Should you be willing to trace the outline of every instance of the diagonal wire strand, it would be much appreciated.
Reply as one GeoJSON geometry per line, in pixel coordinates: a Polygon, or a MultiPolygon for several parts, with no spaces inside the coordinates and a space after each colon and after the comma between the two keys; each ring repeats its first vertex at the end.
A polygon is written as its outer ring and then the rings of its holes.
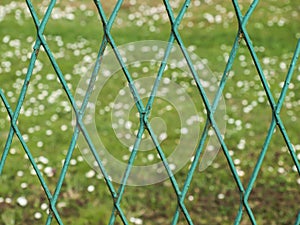
{"type": "MultiPolygon", "coordinates": [[[[51,199],[50,204],[50,209],[55,209],[55,205],[59,195],[62,184],[68,168],[69,164],[76,142],[79,132],[80,128],[88,144],[91,149],[94,156],[95,157],[99,167],[103,174],[108,187],[112,195],[115,196],[115,192],[112,184],[97,153],[95,148],[92,143],[92,142],[87,133],[81,120],[83,113],[85,106],[86,108],[87,101],[86,99],[88,98],[90,93],[87,93],[84,103],[83,103],[81,111],[78,109],[74,99],[68,87],[60,69],[53,56],[50,49],[47,44],[43,36],[43,33],[38,29],[39,23],[37,16],[32,16],[38,30],[38,36],[54,68],[59,79],[62,84],[76,115],[77,121],[77,125],[74,132],[68,151],[65,162],[64,164],[55,190],[53,199],[51,199]]],[[[117,209],[120,215],[123,222],[126,223],[127,221],[124,214],[119,206],[116,206],[117,209]]],[[[52,214],[49,214],[46,224],[51,224],[52,214]]],[[[32,15],[36,15],[34,8],[30,6],[30,11],[32,15]]],[[[103,55],[104,49],[103,47],[99,50],[103,55]]],[[[89,92],[91,93],[92,85],[91,83],[89,92]]],[[[104,41],[103,46],[107,43],[104,41]]],[[[98,67],[97,63],[95,68],[99,68],[98,67]]],[[[92,75],[95,76],[96,72],[92,75]]],[[[59,223],[62,224],[61,220],[59,223]]]]}
{"type": "MultiPolygon", "coordinates": [[[[259,171],[273,134],[276,124],[281,132],[287,146],[289,150],[290,154],[299,173],[299,163],[293,147],[287,133],[279,114],[287,89],[289,83],[294,69],[295,63],[298,57],[299,53],[299,44],[297,45],[285,83],[278,101],[277,106],[276,104],[262,69],[250,38],[244,23],[241,23],[242,20],[241,11],[237,1],[233,1],[233,2],[240,28],[242,30],[243,36],[255,66],[268,99],[270,106],[272,110],[272,114],[273,118],[269,129],[268,134],[257,162],[257,165],[254,170],[250,179],[248,187],[244,197],[243,198],[244,205],[246,206],[247,212],[249,216],[252,223],[256,224],[254,217],[255,216],[251,213],[251,209],[248,203],[248,198],[250,194],[259,171]]],[[[241,216],[242,213],[240,209],[237,218],[241,216]]]]}
{"type": "MultiPolygon", "coordinates": [[[[13,128],[14,132],[18,138],[33,168],[36,173],[36,175],[48,199],[51,200],[53,197],[43,177],[41,172],[36,163],[19,129],[17,125],[16,124],[11,122],[12,130],[13,128]]],[[[0,97],[2,100],[7,110],[7,112],[12,122],[12,120],[15,114],[12,110],[8,102],[1,89],[0,90],[0,97]]],[[[58,222],[62,220],[61,219],[56,209],[54,207],[53,211],[53,215],[54,214],[58,221],[58,222]]]]}
{"type": "MultiPolygon", "coordinates": [[[[138,131],[137,138],[135,143],[130,157],[128,161],[128,165],[126,169],[119,188],[118,196],[115,203],[119,205],[124,192],[126,183],[130,173],[141,139],[141,137],[146,127],[155,145],[164,165],[169,176],[169,178],[178,197],[181,195],[178,185],[170,168],[166,158],[148,121],[147,117],[150,112],[151,106],[153,101],[153,97],[149,99],[145,110],[140,97],[136,89],[133,81],[119,52],[109,31],[105,28],[105,34],[118,60],[127,79],[138,110],[140,114],[140,126],[138,131]]],[[[107,27],[107,24],[104,12],[99,1],[98,3],[98,11],[101,17],[101,20],[103,24],[103,27],[107,27]]],[[[182,210],[187,220],[191,225],[192,222],[188,212],[182,200],[179,203],[182,210]]],[[[159,83],[160,77],[162,73],[157,76],[152,92],[155,93],[159,83]]],[[[186,10],[186,3],[179,14],[179,21],[181,20],[186,10]]],[[[115,218],[115,210],[113,208],[111,218],[109,224],[114,224],[115,218]]],[[[168,56],[172,42],[170,41],[167,49],[165,53],[165,59],[168,56]]],[[[163,60],[161,68],[163,68],[164,64],[164,60],[163,60]]],[[[174,39],[171,35],[170,40],[174,39]]],[[[154,94],[150,96],[155,96],[154,94]]],[[[186,1],[187,3],[190,1],[186,1]]]]}
{"type": "MultiPolygon", "coordinates": [[[[219,93],[217,93],[215,100],[212,107],[210,105],[204,90],[199,80],[198,75],[193,66],[190,59],[188,54],[185,49],[183,43],[177,30],[172,28],[172,31],[175,35],[177,41],[181,48],[184,55],[189,66],[195,81],[196,81],[197,86],[208,113],[208,120],[205,127],[203,135],[200,141],[200,151],[196,154],[199,158],[202,150],[205,139],[206,139],[209,126],[212,126],[216,134],[223,149],[223,151],[227,160],[233,176],[242,196],[244,192],[244,188],[237,174],[236,169],[229,154],[227,147],[224,141],[215,121],[214,120],[213,115],[218,103],[218,95],[221,96],[222,90],[222,86],[219,86],[219,93]]],[[[171,24],[173,21],[173,17],[172,13],[169,9],[169,2],[165,0],[166,9],[167,9],[171,24]]],[[[191,177],[186,180],[184,189],[185,193],[182,193],[185,195],[187,191],[187,188],[191,182],[192,172],[187,175],[191,177]]],[[[253,11],[255,7],[251,7],[247,12],[247,16],[244,22],[246,23],[249,17],[253,11]]],[[[174,214],[173,223],[174,224],[177,222],[179,214],[178,208],[174,214]]],[[[225,82],[225,76],[224,79],[220,82],[225,82]]],[[[193,170],[196,167],[191,167],[193,170]]],[[[252,6],[256,6],[253,3],[252,6]]],[[[184,198],[182,195],[182,201],[184,198]]],[[[239,32],[240,34],[240,29],[239,32]]]]}

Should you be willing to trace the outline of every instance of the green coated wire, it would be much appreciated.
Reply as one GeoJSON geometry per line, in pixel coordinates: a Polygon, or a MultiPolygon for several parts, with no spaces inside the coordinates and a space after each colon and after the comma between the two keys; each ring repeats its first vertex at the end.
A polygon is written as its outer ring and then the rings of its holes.
{"type": "MultiPolygon", "coordinates": [[[[121,207],[121,203],[126,187],[144,132],[148,132],[153,142],[165,168],[177,198],[177,206],[171,224],[176,225],[182,212],[187,223],[194,224],[184,202],[205,144],[209,129],[213,128],[225,156],[234,180],[239,190],[241,198],[234,224],[240,225],[244,208],[252,224],[257,225],[256,220],[248,201],[271,141],[276,126],[278,127],[288,149],[299,175],[300,175],[300,164],[283,122],[280,116],[280,112],[300,53],[300,41],[299,39],[283,86],[277,103],[275,101],[247,30],[246,26],[260,0],[254,0],[250,5],[246,13],[242,15],[238,0],[232,0],[238,23],[238,30],[225,68],[212,105],[208,99],[206,93],[200,81],[201,74],[197,74],[178,29],[190,4],[191,0],[185,0],[182,5],[177,16],[175,17],[169,0],[162,0],[169,19],[171,29],[168,43],[147,103],[144,105],[134,83],[132,76],[128,70],[111,33],[111,29],[124,1],[122,0],[117,1],[108,20],[100,0],[94,0],[101,22],[104,33],[92,74],[82,104],[78,107],[61,70],[43,34],[52,12],[56,4],[56,0],[51,0],[43,17],[40,22],[31,0],[25,0],[37,31],[37,35],[22,88],[14,112],[3,92],[0,88],[0,97],[10,119],[10,128],[0,161],[0,176],[3,170],[14,135],[16,135],[36,173],[38,179],[49,202],[50,211],[45,224],[50,225],[54,218],[59,225],[63,225],[63,222],[56,207],[64,180],[80,133],[82,134],[101,172],[112,197],[113,205],[111,216],[108,224],[112,225],[116,223],[116,217],[119,216],[123,224],[128,225],[129,223],[121,207]],[[62,168],[53,195],[50,191],[18,127],[17,122],[28,88],[41,45],[43,47],[70,102],[76,117],[76,124],[62,168]],[[227,146],[215,120],[214,115],[219,103],[240,44],[241,38],[245,41],[272,110],[272,120],[265,140],[253,171],[246,187],[244,188],[228,150],[227,146]],[[180,189],[163,150],[148,120],[151,110],[173,46],[174,42],[178,44],[196,83],[199,93],[200,100],[204,103],[207,113],[206,123],[196,150],[193,161],[189,170],[182,189],[180,189]],[[87,106],[102,62],[107,45],[111,46],[126,78],[140,116],[139,127],[135,142],[118,190],[115,190],[101,159],[82,121],[87,106]]],[[[295,225],[300,225],[300,213],[299,211],[295,221],[295,225]]]]}

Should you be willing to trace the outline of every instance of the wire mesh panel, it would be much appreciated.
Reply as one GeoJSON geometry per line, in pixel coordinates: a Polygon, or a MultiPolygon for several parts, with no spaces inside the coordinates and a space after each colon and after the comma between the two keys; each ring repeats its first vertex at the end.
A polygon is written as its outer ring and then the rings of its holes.
{"type": "MultiPolygon", "coordinates": [[[[228,183],[234,184],[240,197],[239,201],[234,204],[239,205],[231,224],[243,224],[242,219],[246,216],[250,224],[264,224],[256,219],[256,214],[253,210],[256,206],[250,204],[249,198],[253,190],[266,155],[271,153],[270,145],[272,137],[277,129],[281,135],[298,176],[300,172],[300,166],[296,151],[288,133],[288,128],[280,114],[294,73],[297,69],[297,62],[300,52],[300,39],[297,43],[279,94],[275,98],[268,82],[266,73],[257,54],[258,50],[252,42],[247,27],[252,15],[259,6],[259,1],[253,1],[242,14],[241,4],[237,1],[233,0],[231,6],[234,10],[238,26],[230,53],[226,59],[226,65],[224,71],[220,77],[214,96],[210,100],[208,92],[203,81],[203,75],[197,69],[183,37],[185,30],[180,27],[183,20],[189,20],[188,11],[197,4],[188,0],[180,3],[174,12],[173,2],[167,0],[163,1],[160,10],[165,13],[169,28],[167,42],[153,80],[147,81],[150,91],[147,101],[142,97],[133,72],[128,67],[127,58],[122,53],[121,49],[116,43],[115,38],[117,31],[113,31],[113,27],[118,21],[118,17],[127,3],[120,0],[110,3],[94,0],[93,4],[88,5],[94,9],[93,13],[101,18],[97,22],[101,29],[101,38],[99,51],[95,58],[91,74],[86,83],[85,89],[81,90],[82,96],[81,103],[76,102],[74,94],[67,81],[67,75],[62,72],[63,65],[59,65],[59,57],[56,50],[52,48],[44,34],[58,4],[55,0],[48,1],[41,19],[38,14],[38,10],[32,1],[26,0],[26,5],[33,20],[36,35],[27,70],[22,83],[18,97],[12,108],[9,94],[0,89],[2,105],[9,118],[9,129],[7,135],[1,135],[0,137],[5,143],[1,152],[0,171],[1,176],[4,177],[14,137],[21,145],[30,163],[43,191],[43,196],[48,202],[48,208],[46,224],[56,223],[64,224],[63,214],[58,207],[58,203],[67,174],[72,164],[72,159],[79,137],[86,145],[86,150],[90,155],[94,167],[100,171],[110,195],[112,204],[111,215],[108,221],[103,220],[98,224],[141,224],[139,221],[135,222],[124,209],[124,198],[136,159],[144,136],[148,135],[170,184],[167,189],[174,194],[175,209],[168,209],[168,202],[165,206],[167,211],[173,210],[161,224],[200,224],[198,217],[201,217],[201,212],[196,216],[192,212],[196,210],[188,207],[188,193],[193,182],[197,167],[206,147],[209,138],[213,135],[216,139],[224,156],[232,178],[228,183]],[[32,148],[28,146],[26,139],[20,128],[19,121],[32,78],[39,64],[39,53],[41,49],[46,53],[49,64],[54,71],[62,90],[61,95],[65,96],[74,115],[74,129],[63,159],[63,165],[57,181],[53,182],[45,179],[44,173],[36,157],[34,157],[32,148]],[[259,152],[252,162],[253,169],[249,173],[248,180],[241,179],[241,175],[228,145],[228,139],[224,140],[224,135],[216,116],[216,112],[220,106],[224,89],[229,86],[228,81],[232,78],[230,74],[240,47],[243,45],[251,58],[256,71],[257,76],[267,100],[264,104],[269,107],[272,118],[268,126],[268,130],[262,146],[256,146],[255,151],[259,152]],[[182,60],[187,67],[196,90],[198,101],[202,103],[205,111],[205,117],[199,138],[195,137],[197,144],[196,148],[192,150],[192,160],[183,179],[181,175],[181,185],[174,173],[173,166],[170,162],[166,148],[161,143],[161,138],[150,120],[152,110],[156,107],[157,97],[168,67],[168,61],[171,57],[174,46],[178,46],[179,51],[182,56],[182,60]],[[85,122],[86,118],[85,112],[91,103],[90,98],[95,90],[95,84],[100,77],[99,72],[103,66],[103,62],[107,56],[104,51],[111,47],[111,52],[118,67],[121,71],[122,77],[126,82],[135,106],[138,117],[134,119],[137,126],[135,137],[128,156],[125,160],[126,167],[118,179],[120,184],[116,187],[111,176],[112,171],[108,169],[109,161],[104,160],[97,146],[93,140],[85,122]],[[107,15],[106,4],[113,6],[111,13],[107,15]]],[[[298,206],[298,212],[291,212],[293,224],[300,224],[300,212],[298,206]]],[[[197,13],[205,13],[205,9],[201,8],[200,0],[197,13]]],[[[21,162],[11,162],[17,167],[21,162]]],[[[77,223],[75,214],[72,223],[77,223]]],[[[65,4],[76,4],[75,0],[65,4]]],[[[299,190],[294,190],[295,195],[299,194],[299,190]]],[[[65,29],[65,27],[57,27],[57,29],[65,29]]],[[[84,7],[81,11],[88,11],[84,7]]],[[[95,210],[100,210],[95,205],[95,210]]],[[[52,25],[50,29],[56,29],[52,25]]],[[[295,201],[300,198],[295,197],[295,201]]]]}

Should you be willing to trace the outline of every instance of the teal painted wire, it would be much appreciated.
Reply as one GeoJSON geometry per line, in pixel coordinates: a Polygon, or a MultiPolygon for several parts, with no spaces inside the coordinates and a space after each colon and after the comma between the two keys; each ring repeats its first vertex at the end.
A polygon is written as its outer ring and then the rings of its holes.
{"type": "Polygon", "coordinates": [[[295,225],[300,225],[300,212],[299,210],[295,223],[295,225]]]}
{"type": "MultiPolygon", "coordinates": [[[[20,110],[23,104],[26,94],[28,86],[34,67],[35,62],[41,45],[41,42],[38,38],[35,43],[33,53],[32,53],[29,65],[24,81],[21,91],[20,96],[18,100],[16,108],[14,114],[10,109],[7,101],[5,104],[9,114],[11,117],[11,126],[9,134],[6,143],[4,151],[0,163],[0,174],[1,174],[7,154],[12,142],[13,133],[16,133],[17,137],[19,138],[20,142],[24,149],[35,171],[47,197],[51,202],[52,197],[48,188],[45,182],[42,177],[41,173],[38,169],[36,164],[31,154],[29,149],[26,144],[16,124],[17,119],[20,113],[20,110]]],[[[40,26],[40,30],[42,31],[44,30],[55,4],[55,1],[51,1],[46,11],[43,19],[40,26]]],[[[56,218],[58,223],[62,225],[61,219],[55,207],[52,212],[56,218]]],[[[30,9],[32,6],[31,1],[26,1],[30,9]]],[[[1,94],[1,99],[5,102],[4,94],[1,94]]],[[[36,16],[37,15],[31,15],[36,16]]]]}
{"type": "MultiPolygon", "coordinates": [[[[55,208],[56,202],[69,165],[70,160],[75,147],[76,142],[79,132],[80,128],[83,134],[86,139],[89,146],[103,174],[106,181],[108,187],[114,198],[116,195],[113,186],[105,170],[93,144],[87,133],[81,120],[84,113],[84,110],[87,104],[87,100],[91,93],[93,84],[92,83],[89,85],[89,89],[85,97],[81,110],[78,109],[75,103],[75,101],[68,87],[60,69],[53,56],[43,36],[42,32],[38,31],[38,36],[41,41],[44,48],[56,72],[59,79],[62,84],[64,89],[75,112],[77,119],[77,125],[74,132],[62,170],[55,190],[53,199],[50,202],[50,207],[51,209],[55,208]]],[[[126,222],[125,216],[120,207],[118,206],[116,207],[121,217],[122,221],[126,222]]],[[[32,16],[37,27],[39,27],[38,21],[36,16],[32,16]]],[[[52,219],[51,213],[49,215],[46,224],[50,224],[52,219]]],[[[95,81],[95,75],[98,73],[94,71],[93,75],[94,79],[91,80],[91,82],[95,81]]],[[[30,8],[32,14],[36,15],[33,7],[30,8]]],[[[99,49],[101,53],[100,55],[104,53],[104,49],[103,47],[99,49]]],[[[107,45],[104,40],[102,46],[107,45]]],[[[97,63],[95,67],[97,69],[97,63]]]]}
{"type": "Polygon", "coordinates": [[[184,46],[179,34],[178,34],[177,30],[173,30],[174,34],[179,45],[184,56],[195,81],[203,102],[207,111],[207,118],[209,121],[212,128],[213,128],[216,135],[220,143],[226,158],[230,167],[231,172],[237,184],[240,191],[243,191],[243,187],[238,175],[226,145],[224,141],[221,133],[215,121],[213,116],[213,112],[205,91],[202,85],[201,84],[199,77],[192,63],[188,53],[184,46]]]}
{"type": "MultiPolygon", "coordinates": [[[[189,189],[189,187],[192,181],[193,176],[199,162],[200,157],[203,150],[210,126],[210,124],[208,120],[207,121],[198,145],[196,149],[195,155],[186,179],[183,187],[182,194],[182,198],[184,199],[189,189]]],[[[222,94],[222,92],[225,86],[227,78],[228,78],[228,74],[232,66],[234,59],[236,55],[239,43],[239,33],[236,38],[227,63],[216,95],[212,106],[212,110],[215,111],[222,94]]],[[[174,213],[172,224],[177,224],[177,222],[179,218],[179,207],[177,207],[176,210],[175,215],[174,213]]]]}
{"type": "MultiPolygon", "coordinates": [[[[112,26],[123,2],[119,0],[116,4],[108,20],[105,15],[103,8],[99,0],[94,0],[103,25],[104,35],[93,72],[81,106],[78,108],[61,71],[43,35],[44,30],[57,1],[52,0],[49,4],[41,23],[30,0],[25,0],[31,14],[37,30],[37,37],[33,51],[15,111],[12,110],[2,90],[0,88],[0,96],[10,118],[10,129],[0,161],[0,174],[1,176],[14,134],[17,136],[35,171],[49,202],[50,211],[46,223],[50,225],[54,216],[58,224],[63,224],[55,205],[58,199],[63,182],[65,178],[78,137],[81,131],[102,173],[112,197],[113,205],[112,213],[109,224],[115,224],[116,212],[124,224],[129,224],[120,205],[128,178],[136,156],[143,134],[147,130],[150,135],[165,168],[178,199],[178,204],[171,224],[177,224],[181,209],[188,224],[194,224],[184,204],[185,199],[206,140],[210,127],[213,128],[221,145],[231,171],[241,195],[241,203],[234,224],[240,224],[244,206],[252,224],[257,224],[249,204],[248,199],[259,172],[276,126],[278,127],[284,139],[297,170],[300,175],[299,161],[280,116],[280,111],[300,53],[300,39],[298,41],[292,61],[279,98],[276,104],[247,31],[246,25],[259,1],[254,0],[243,17],[237,0],[232,0],[239,25],[239,29],[218,89],[211,106],[208,99],[178,31],[178,27],[191,1],[186,0],[175,19],[169,0],[164,0],[165,7],[170,20],[171,30],[169,41],[148,101],[145,108],[134,84],[133,80],[121,56],[110,32],[112,26]],[[77,121],[61,173],[54,192],[52,196],[32,155],[22,136],[17,124],[18,117],[25,98],[28,86],[41,45],[43,46],[74,110],[77,121]],[[190,169],[181,191],[155,134],[150,125],[148,118],[171,50],[175,40],[178,43],[195,80],[201,97],[207,110],[207,120],[190,169]],[[272,119],[267,136],[245,191],[229,154],[228,149],[214,118],[214,114],[223,91],[239,45],[240,37],[244,39],[251,55],[272,110],[272,119]],[[140,125],[135,143],[119,188],[117,193],[109,177],[82,121],[86,107],[101,65],[101,61],[106,45],[110,44],[121,66],[130,88],[140,115],[140,125]]],[[[294,224],[300,225],[300,211],[294,224]]]]}
{"type": "MultiPolygon", "coordinates": [[[[248,184],[244,197],[244,201],[247,202],[252,189],[262,164],[269,145],[274,132],[274,130],[276,126],[276,120],[273,116],[271,123],[267,136],[255,167],[248,184]]],[[[288,88],[288,84],[290,83],[297,59],[298,59],[300,51],[300,41],[298,41],[298,42],[288,73],[279,99],[278,102],[276,111],[279,114],[281,108],[288,88]]],[[[297,157],[295,163],[297,169],[299,174],[299,163],[297,159],[297,157]]],[[[294,150],[290,151],[294,153],[294,150]]]]}
{"type": "MultiPolygon", "coordinates": [[[[17,102],[17,105],[11,123],[15,123],[17,120],[20,113],[21,108],[23,104],[27,90],[32,74],[39,50],[41,44],[40,40],[36,40],[34,47],[34,50],[31,56],[29,65],[24,81],[19,98],[17,102]]],[[[11,126],[9,133],[1,159],[0,164],[0,173],[1,175],[4,166],[5,160],[7,156],[12,140],[14,131],[13,130],[11,126]]],[[[53,5],[49,5],[46,12],[47,15],[50,15],[53,8],[53,5]]],[[[47,23],[47,19],[42,20],[43,28],[43,30],[46,23],[47,23]]]]}
{"type": "MultiPolygon", "coordinates": [[[[232,2],[235,10],[239,25],[239,35],[242,35],[239,37],[243,38],[244,34],[244,30],[241,28],[246,27],[248,21],[250,17],[253,13],[259,1],[258,0],[254,0],[251,4],[244,17],[243,17],[239,7],[238,1],[234,0],[232,2]]],[[[246,209],[247,213],[252,223],[252,224],[256,224],[256,222],[252,211],[247,201],[245,201],[244,194],[245,193],[241,193],[241,202],[236,218],[234,223],[235,225],[240,224],[240,222],[242,218],[243,208],[242,206],[243,204],[246,209]]]]}
{"type": "Polygon", "coordinates": [[[278,125],[283,128],[280,129],[287,145],[292,158],[297,170],[299,175],[300,175],[300,167],[299,162],[296,155],[295,151],[290,141],[286,132],[286,130],[283,125],[280,118],[279,119],[279,114],[283,104],[286,94],[289,85],[292,78],[293,73],[295,69],[296,63],[298,60],[300,53],[300,38],[297,43],[297,45],[289,68],[287,76],[285,81],[278,101],[277,106],[275,113],[278,116],[277,119],[279,123],[278,125]]]}
{"type": "MultiPolygon", "coordinates": [[[[128,81],[131,91],[136,103],[137,108],[140,114],[141,121],[140,126],[137,137],[132,152],[128,161],[128,165],[126,169],[119,188],[118,195],[116,200],[116,204],[120,204],[130,172],[141,140],[141,136],[146,128],[148,131],[157,149],[158,153],[161,157],[163,164],[165,167],[175,192],[179,199],[181,194],[178,185],[170,168],[166,158],[159,144],[155,135],[152,130],[150,125],[147,120],[147,116],[150,112],[151,106],[153,102],[153,98],[149,98],[147,105],[145,110],[145,108],[138,93],[135,88],[134,83],[118,50],[111,35],[107,29],[105,29],[105,34],[109,41],[117,58],[128,81]]],[[[178,202],[189,224],[192,224],[192,221],[186,208],[182,200],[178,202]]],[[[99,12],[101,19],[103,23],[103,27],[107,27],[106,20],[102,12],[102,8],[99,4],[99,12]]],[[[155,93],[159,83],[160,78],[160,74],[158,74],[152,93],[155,93]]],[[[115,220],[115,208],[113,208],[109,224],[114,224],[115,220]]],[[[185,11],[184,7],[179,14],[179,20],[181,20],[185,11]]],[[[165,60],[163,60],[161,68],[163,68],[165,60]]],[[[165,58],[168,53],[168,47],[166,51],[165,58]]]]}
{"type": "MultiPolygon", "coordinates": [[[[218,102],[218,97],[221,96],[222,89],[225,86],[220,86],[214,104],[213,108],[211,108],[203,87],[202,87],[197,73],[194,69],[190,59],[189,58],[188,54],[185,49],[183,43],[177,30],[176,29],[172,29],[185,57],[188,64],[195,80],[201,95],[204,103],[207,109],[208,115],[208,120],[210,121],[210,125],[214,128],[216,134],[223,149],[223,151],[230,167],[232,173],[239,189],[242,194],[244,189],[240,180],[238,176],[234,165],[230,156],[226,145],[219,130],[215,121],[214,122],[213,114],[218,102]]],[[[209,127],[207,123],[203,135],[200,141],[200,149],[198,153],[196,153],[197,158],[199,157],[202,150],[203,146],[202,146],[205,140],[209,127]]],[[[191,166],[192,171],[187,175],[189,176],[185,183],[185,187],[190,186],[191,178],[195,169],[195,163],[193,168],[191,166]]],[[[172,25],[174,18],[171,10],[168,10],[168,3],[169,2],[165,1],[166,8],[172,25]]],[[[179,213],[178,206],[175,214],[172,224],[176,224],[178,219],[179,213]]],[[[182,196],[182,200],[184,199],[187,189],[184,189],[185,191],[182,196]]],[[[220,82],[224,82],[226,76],[223,76],[224,79],[220,82]]],[[[225,74],[230,70],[226,71],[225,69],[225,74]]],[[[221,85],[225,85],[225,83],[221,83],[221,85]]],[[[196,160],[194,163],[198,162],[196,160]]]]}
{"type": "MultiPolygon", "coordinates": [[[[242,22],[242,18],[240,9],[238,3],[235,1],[233,1],[234,6],[241,30],[242,30],[243,36],[253,60],[262,84],[266,93],[272,112],[273,117],[267,137],[260,155],[257,162],[256,166],[251,176],[247,189],[243,198],[243,201],[252,224],[256,224],[254,216],[248,203],[248,198],[250,194],[262,164],[263,160],[268,148],[274,130],[277,124],[280,130],[294,162],[299,174],[299,164],[291,142],[285,129],[282,121],[279,115],[280,110],[291,78],[295,63],[299,55],[299,42],[298,42],[292,62],[283,88],[277,105],[276,105],[269,86],[259,62],[259,60],[254,50],[254,48],[244,24],[242,22]]],[[[241,214],[240,210],[237,216],[238,218],[241,214]]],[[[254,1],[253,4],[257,4],[258,1],[254,1]]]]}
{"type": "MultiPolygon", "coordinates": [[[[38,168],[37,164],[35,162],[34,158],[30,152],[30,151],[24,139],[23,138],[21,133],[19,129],[16,124],[17,123],[13,123],[12,120],[13,119],[15,114],[13,112],[10,106],[1,89],[0,90],[0,96],[7,110],[7,112],[11,120],[11,125],[14,132],[18,138],[29,160],[32,165],[33,168],[36,173],[37,177],[38,178],[43,189],[48,199],[51,200],[52,198],[52,196],[46,184],[45,180],[44,180],[41,172],[38,168]]],[[[57,218],[58,221],[61,221],[60,217],[56,209],[55,210],[54,208],[53,213],[57,218]]]]}

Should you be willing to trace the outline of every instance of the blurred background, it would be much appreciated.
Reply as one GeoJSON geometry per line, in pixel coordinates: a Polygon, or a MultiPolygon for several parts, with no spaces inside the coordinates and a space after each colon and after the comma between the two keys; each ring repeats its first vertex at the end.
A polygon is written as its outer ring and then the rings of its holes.
{"type": "MultiPolygon", "coordinates": [[[[54,191],[73,134],[72,119],[72,107],[44,51],[41,47],[18,121],[18,126],[50,189],[54,191]]],[[[242,182],[246,187],[268,132],[272,116],[272,111],[247,47],[242,40],[239,49],[223,93],[226,109],[222,119],[226,124],[225,141],[242,182]]],[[[44,35],[73,95],[82,76],[88,72],[98,53],[103,36],[103,30],[99,15],[93,1],[66,0],[57,2],[45,29],[44,35]]],[[[259,3],[248,23],[247,29],[276,102],[279,96],[300,34],[300,1],[283,1],[266,0],[259,3]]],[[[293,224],[299,211],[300,193],[300,177],[278,128],[274,134],[249,200],[258,224],[293,224]]],[[[225,68],[238,28],[235,12],[231,2],[218,0],[194,0],[190,5],[178,29],[186,48],[201,59],[219,81],[225,68]]],[[[0,225],[25,224],[44,224],[47,218],[48,201],[19,141],[15,135],[0,180],[0,225]]],[[[0,86],[14,111],[16,106],[28,67],[33,45],[36,39],[36,30],[25,1],[0,0],[0,86]]],[[[108,224],[113,202],[102,175],[87,163],[80,150],[76,146],[57,204],[57,208],[65,224],[108,224]]],[[[210,167],[202,171],[196,170],[185,200],[185,204],[195,224],[233,224],[239,207],[240,195],[221,148],[210,167]]],[[[117,46],[143,40],[153,40],[168,41],[171,29],[169,19],[162,1],[156,0],[146,1],[126,0],[122,5],[111,31],[117,46]]],[[[170,224],[177,205],[176,196],[170,181],[166,181],[146,186],[127,186],[121,204],[128,219],[132,224],[170,224]]],[[[111,121],[114,100],[127,81],[120,70],[103,89],[96,105],[96,123],[104,145],[118,160],[127,163],[131,150],[121,142],[114,131],[111,121]]],[[[280,114],[299,160],[300,156],[299,127],[300,95],[300,66],[298,62],[280,114]]],[[[167,156],[174,150],[182,133],[189,133],[178,124],[178,112],[167,102],[159,99],[154,102],[153,115],[161,117],[168,129],[160,140],[167,156]],[[169,109],[165,115],[160,109],[169,109]]],[[[200,134],[205,124],[205,114],[201,98],[191,76],[185,75],[175,69],[169,69],[163,76],[183,87],[192,98],[198,112],[200,134]]],[[[0,101],[0,153],[2,154],[10,127],[10,120],[2,101],[0,101]]],[[[142,63],[128,68],[134,79],[157,74],[158,64],[142,63]]],[[[155,149],[138,152],[135,165],[151,164],[160,160],[155,149]]],[[[130,110],[131,123],[126,129],[134,136],[139,124],[135,107],[130,110]]],[[[33,0],[33,4],[41,20],[49,2],[33,0]]],[[[190,165],[189,161],[175,176],[181,188],[184,182],[190,165]]],[[[116,1],[102,1],[106,16],[110,15],[116,1]]],[[[179,12],[184,1],[176,0],[170,2],[175,14],[179,12]]],[[[243,14],[248,10],[251,1],[239,1],[243,14]]],[[[241,224],[251,224],[245,212],[241,224]]],[[[178,224],[187,224],[182,214],[178,224]]],[[[119,121],[118,126],[127,126],[119,121]]],[[[118,217],[116,224],[122,224],[118,217]]],[[[119,184],[114,183],[116,190],[119,184]]],[[[199,136],[194,138],[199,141],[199,136]]]]}

